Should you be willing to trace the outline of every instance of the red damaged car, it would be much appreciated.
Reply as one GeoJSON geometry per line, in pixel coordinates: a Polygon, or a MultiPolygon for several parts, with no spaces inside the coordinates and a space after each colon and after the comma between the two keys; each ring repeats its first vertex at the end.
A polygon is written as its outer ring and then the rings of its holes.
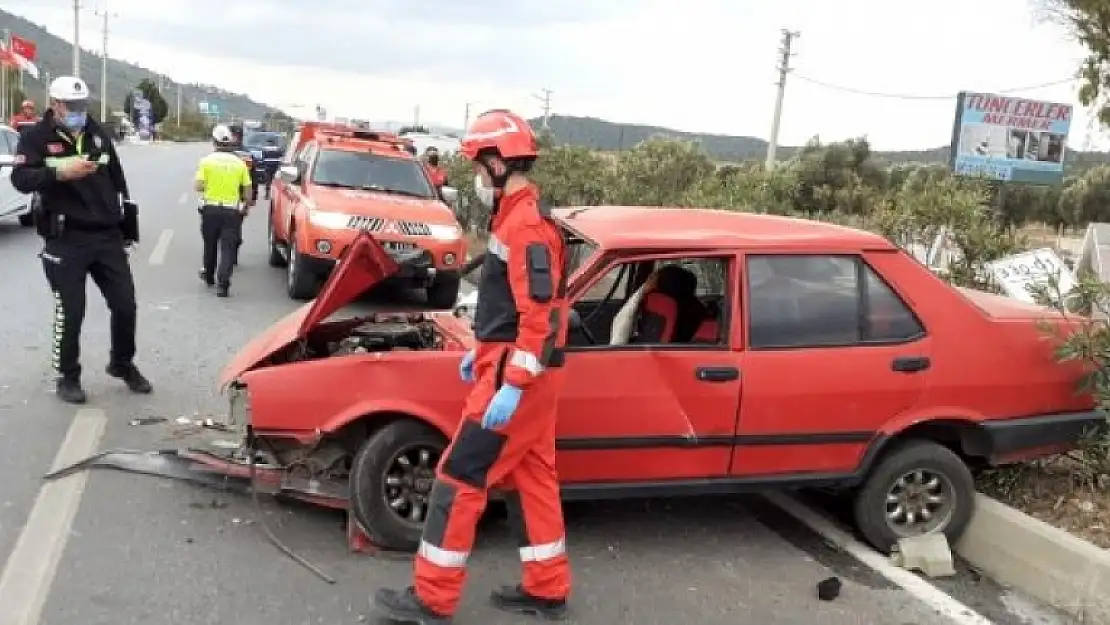
{"type": "MultiPolygon", "coordinates": [[[[1076,392],[1081,366],[1058,364],[1038,320],[1068,323],[1050,311],[1000,296],[953,288],[893,244],[874,234],[822,223],[769,216],[702,210],[625,207],[591,207],[556,210],[574,257],[569,291],[574,310],[566,353],[566,383],[559,407],[558,464],[565,499],[725,494],[765,488],[832,487],[852,492],[857,527],[875,547],[886,551],[901,537],[936,531],[958,538],[973,514],[973,469],[1051,454],[1073,446],[1086,430],[1103,422],[1090,397],[1076,392]]],[[[283,471],[290,489],[350,510],[351,516],[373,541],[387,548],[413,549],[420,534],[435,465],[459,419],[468,386],[458,379],[458,361],[473,341],[468,319],[460,312],[385,314],[327,321],[332,314],[399,269],[366,234],[351,248],[318,297],[258,336],[233,359],[220,380],[231,391],[231,423],[248,429],[268,468],[283,471]]]]}

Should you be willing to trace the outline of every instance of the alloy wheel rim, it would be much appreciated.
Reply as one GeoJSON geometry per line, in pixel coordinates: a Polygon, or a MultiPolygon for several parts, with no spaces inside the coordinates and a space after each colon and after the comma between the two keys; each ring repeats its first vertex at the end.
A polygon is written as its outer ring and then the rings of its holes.
{"type": "Polygon", "coordinates": [[[921,469],[916,469],[905,473],[892,482],[885,499],[885,517],[888,527],[900,538],[934,533],[942,531],[950,524],[955,508],[956,493],[950,479],[942,473],[921,469]]]}
{"type": "Polygon", "coordinates": [[[407,524],[414,525],[422,525],[427,517],[431,494],[435,478],[435,468],[442,450],[427,444],[415,444],[404,447],[392,456],[382,476],[382,492],[385,505],[397,519],[407,524]]]}

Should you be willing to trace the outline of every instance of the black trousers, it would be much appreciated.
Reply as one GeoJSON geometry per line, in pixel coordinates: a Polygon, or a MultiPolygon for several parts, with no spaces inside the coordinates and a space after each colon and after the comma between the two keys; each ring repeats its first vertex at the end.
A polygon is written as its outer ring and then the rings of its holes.
{"type": "Polygon", "coordinates": [[[222,286],[228,287],[237,257],[241,238],[243,215],[238,209],[209,205],[202,207],[201,231],[203,242],[203,270],[205,279],[213,281],[222,286]]]}
{"type": "Polygon", "coordinates": [[[104,297],[110,313],[110,334],[111,340],[110,363],[114,365],[131,365],[136,351],[137,308],[134,282],[122,234],[117,228],[103,231],[89,231],[67,230],[59,237],[46,241],[40,256],[46,278],[54,295],[53,365],[61,376],[77,379],[80,375],[80,334],[86,307],[86,277],[91,276],[104,297]]]}

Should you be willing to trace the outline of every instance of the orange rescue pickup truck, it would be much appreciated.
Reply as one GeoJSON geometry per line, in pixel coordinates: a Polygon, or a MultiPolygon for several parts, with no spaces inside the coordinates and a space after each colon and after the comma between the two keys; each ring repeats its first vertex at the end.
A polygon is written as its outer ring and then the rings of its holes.
{"type": "Polygon", "coordinates": [[[430,308],[450,308],[455,305],[466,255],[463,232],[454,213],[433,186],[420,162],[405,151],[406,141],[395,135],[326,122],[306,122],[298,128],[273,186],[268,233],[270,266],[287,268],[287,295],[303,301],[315,297],[324,280],[360,231],[370,232],[389,252],[410,259],[417,256],[416,271],[408,272],[403,279],[410,286],[425,289],[430,308]]]}

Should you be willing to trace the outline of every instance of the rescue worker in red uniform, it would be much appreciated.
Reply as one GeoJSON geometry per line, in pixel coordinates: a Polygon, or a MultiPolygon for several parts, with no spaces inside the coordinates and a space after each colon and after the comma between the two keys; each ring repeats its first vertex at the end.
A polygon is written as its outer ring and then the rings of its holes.
{"type": "Polygon", "coordinates": [[[12,116],[9,124],[14,130],[19,131],[27,126],[36,124],[40,121],[40,117],[36,114],[34,101],[29,100],[22,101],[20,112],[12,116]]]}
{"type": "Polygon", "coordinates": [[[466,562],[474,544],[476,526],[485,509],[490,488],[504,492],[511,524],[518,537],[523,582],[493,592],[491,598],[497,609],[558,620],[566,615],[571,579],[555,460],[556,407],[563,380],[563,355],[568,315],[565,288],[567,254],[561,232],[539,200],[539,189],[526,177],[537,157],[537,138],[525,119],[503,109],[479,115],[461,142],[461,153],[474,164],[476,195],[492,208],[489,241],[483,265],[474,322],[475,348],[463,357],[459,375],[474,386],[466,401],[460,424],[439,464],[414,568],[414,585],[403,590],[381,589],[373,599],[379,610],[392,622],[425,625],[450,623],[458,605],[466,577],[466,562]]]}
{"type": "Polygon", "coordinates": [[[435,146],[430,146],[425,150],[424,159],[424,166],[431,182],[438,192],[448,182],[446,169],[440,165],[440,156],[438,150],[435,146]]]}

